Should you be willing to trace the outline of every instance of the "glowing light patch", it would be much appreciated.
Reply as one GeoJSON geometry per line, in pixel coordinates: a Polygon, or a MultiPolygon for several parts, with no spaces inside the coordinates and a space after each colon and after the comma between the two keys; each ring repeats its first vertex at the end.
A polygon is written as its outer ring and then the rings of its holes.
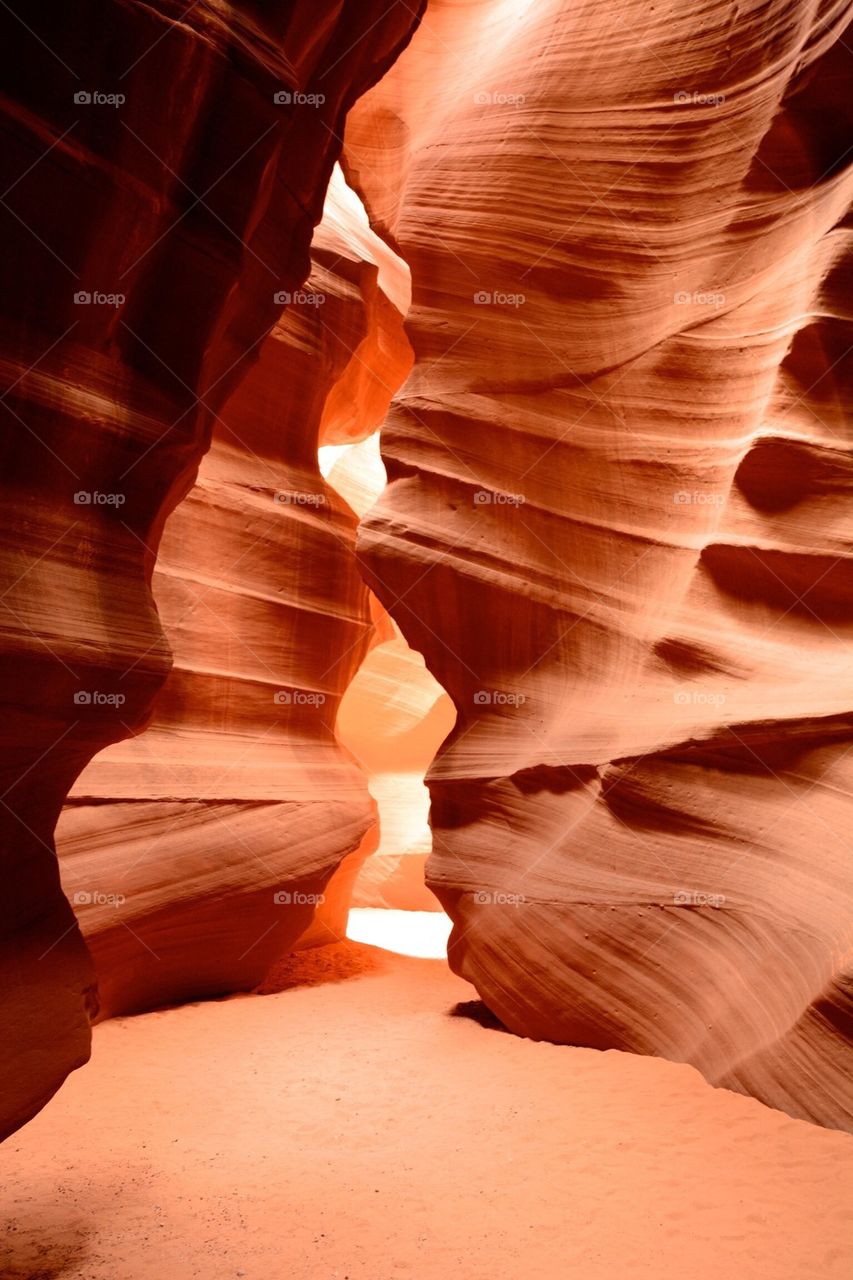
{"type": "Polygon", "coordinates": [[[351,451],[353,446],[349,444],[327,445],[319,447],[317,451],[320,471],[323,477],[327,479],[337,462],[351,451]]]}
{"type": "Polygon", "coordinates": [[[347,938],[399,954],[420,958],[446,960],[446,949],[452,923],[443,912],[412,911],[366,908],[354,908],[348,913],[347,938]]]}

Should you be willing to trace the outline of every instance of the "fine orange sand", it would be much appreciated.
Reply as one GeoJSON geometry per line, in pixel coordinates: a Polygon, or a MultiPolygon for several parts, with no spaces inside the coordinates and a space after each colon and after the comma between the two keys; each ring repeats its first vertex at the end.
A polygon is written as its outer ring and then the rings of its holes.
{"type": "Polygon", "coordinates": [[[853,1139],[786,1118],[747,1098],[708,1087],[693,1068],[614,1052],[602,1053],[521,1040],[491,1025],[468,987],[437,961],[408,959],[349,942],[300,955],[278,968],[261,996],[238,997],[107,1022],[95,1028],[94,1061],[72,1077],[43,1112],[1,1148],[3,1280],[280,1280],[621,1280],[625,1277],[689,1280],[848,1280],[853,1271],[853,1139]]]}

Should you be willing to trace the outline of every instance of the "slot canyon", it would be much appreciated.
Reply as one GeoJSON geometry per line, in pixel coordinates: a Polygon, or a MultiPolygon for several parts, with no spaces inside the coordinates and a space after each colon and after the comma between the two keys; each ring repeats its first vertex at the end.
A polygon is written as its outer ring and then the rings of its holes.
{"type": "Polygon", "coordinates": [[[827,0],[80,0],[71,5],[0,2],[6,70],[3,92],[0,761],[0,1280],[446,1280],[848,1280],[853,1270],[853,226],[853,2],[827,0]]]}

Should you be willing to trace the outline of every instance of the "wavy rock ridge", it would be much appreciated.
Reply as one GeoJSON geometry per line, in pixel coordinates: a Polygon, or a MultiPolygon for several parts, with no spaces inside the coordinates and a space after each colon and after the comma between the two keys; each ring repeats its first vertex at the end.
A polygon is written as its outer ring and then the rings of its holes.
{"type": "MultiPolygon", "coordinates": [[[[213,431],[283,309],[277,295],[299,289],[308,274],[311,233],[320,218],[347,108],[389,67],[416,27],[422,5],[338,2],[288,5],[179,5],[163,0],[155,5],[83,3],[51,15],[48,31],[37,14],[22,22],[8,5],[1,16],[10,72],[4,103],[4,308],[0,321],[3,361],[3,643],[0,769],[5,897],[0,918],[0,966],[5,976],[0,1017],[12,1053],[3,1060],[3,1134],[29,1118],[89,1052],[89,1017],[96,1005],[92,967],[59,880],[52,833],[65,794],[95,752],[141,727],[172,660],[148,589],[165,519],[190,488],[213,431]]],[[[358,835],[369,817],[365,797],[341,788],[345,828],[305,853],[312,883],[358,835]]],[[[341,568],[335,642],[363,635],[362,588],[341,568]]],[[[330,502],[330,516],[289,521],[300,548],[327,555],[335,526],[348,523],[330,502]]],[[[163,800],[169,763],[181,765],[179,743],[174,760],[116,792],[131,803],[130,840],[152,786],[163,800]]],[[[222,810],[230,799],[205,769],[203,739],[222,704],[195,735],[198,769],[191,791],[222,810]]],[[[261,518],[257,498],[221,537],[238,556],[261,518]]],[[[333,750],[299,713],[291,725],[334,773],[333,750]]],[[[316,424],[307,412],[301,450],[293,441],[288,464],[296,473],[316,447],[316,424]]],[[[242,676],[260,687],[245,716],[266,713],[268,688],[240,654],[242,676]]],[[[209,493],[198,502],[202,529],[217,508],[209,493]]],[[[270,878],[295,879],[295,869],[285,856],[270,878]]],[[[182,588],[172,569],[170,605],[180,610],[182,588]]],[[[242,839],[251,834],[253,815],[234,814],[242,839]]],[[[107,1007],[126,1005],[119,974],[107,1007]]],[[[258,483],[248,464],[230,484],[258,483]]],[[[192,869],[194,892],[206,872],[201,858],[192,869]]],[[[205,647],[201,635],[181,636],[196,653],[205,647]]],[[[187,690],[193,679],[183,671],[171,687],[187,690]]],[[[309,686],[317,673],[306,662],[299,673],[309,686]]],[[[236,711],[224,726],[239,733],[236,711]]],[[[238,599],[218,602],[239,612],[238,599]]],[[[147,901],[156,910],[156,883],[147,901]]],[[[277,671],[278,652],[265,658],[277,671]]]]}
{"type": "Polygon", "coordinates": [[[312,245],[313,270],[259,349],[258,359],[219,415],[195,485],[166,525],[151,586],[175,663],[145,732],[100,752],[76,782],[56,832],[63,879],[96,966],[101,1016],[255,985],[319,914],[312,938],[336,941],[344,932],[348,882],[376,839],[374,807],[359,769],[341,753],[334,734],[338,702],[374,636],[366,589],[357,572],[354,554],[356,517],[318,471],[316,441],[357,439],[375,429],[412,362],[401,319],[408,305],[408,277],[396,257],[368,231],[362,210],[337,171],[312,245]],[[341,883],[329,888],[329,878],[347,855],[354,855],[341,883]]]}
{"type": "Polygon", "coordinates": [[[848,4],[666,5],[480,1],[462,7],[438,0],[403,59],[349,117],[345,163],[375,222],[412,267],[413,301],[408,327],[417,363],[382,432],[389,489],[361,527],[361,556],[369,582],[455,703],[458,724],[430,770],[434,843],[427,879],[454,921],[450,961],[512,1030],[539,1038],[655,1054],[695,1064],[708,1078],[825,1125],[851,1125],[851,625],[850,458],[843,414],[850,379],[850,41],[848,4]]]}

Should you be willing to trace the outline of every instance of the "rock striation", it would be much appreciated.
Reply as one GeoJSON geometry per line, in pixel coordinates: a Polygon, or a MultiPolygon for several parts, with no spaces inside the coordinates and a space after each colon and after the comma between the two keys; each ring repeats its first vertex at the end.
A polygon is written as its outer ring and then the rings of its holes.
{"type": "Polygon", "coordinates": [[[357,571],[354,553],[356,517],[318,470],[317,439],[350,440],[375,430],[412,360],[401,322],[408,305],[408,274],[394,254],[369,231],[363,211],[337,170],[312,247],[313,269],[259,349],[258,359],[216,418],[210,450],[201,461],[196,484],[165,526],[151,587],[174,662],[146,731],[103,750],[76,781],[56,831],[62,877],[96,966],[101,1016],[253,986],[313,923],[312,941],[337,941],[344,933],[348,894],[327,882],[345,857],[351,857],[346,882],[376,842],[374,806],[360,770],[338,747],[334,727],[339,702],[375,633],[366,589],[357,571]]]}
{"type": "Polygon", "coordinates": [[[429,772],[434,843],[427,880],[454,921],[449,960],[510,1029],[533,1038],[659,1055],[696,1065],[708,1079],[824,1125],[851,1125],[851,788],[852,784],[850,454],[844,411],[850,388],[850,5],[711,5],[484,0],[462,5],[435,0],[405,56],[348,119],[345,168],[374,222],[412,268],[413,303],[407,327],[417,362],[382,431],[389,488],[362,524],[359,553],[370,585],[456,704],[457,724],[429,772]]]}
{"type": "Polygon", "coordinates": [[[845,414],[850,392],[850,3],[828,0],[748,5],[537,0],[430,0],[340,0],[290,4],[138,3],[85,1],[46,23],[3,7],[10,76],[5,99],[2,436],[0,832],[8,891],[0,908],[3,1136],[31,1117],[89,1052],[90,1018],[253,986],[283,950],[338,934],[348,901],[421,907],[420,769],[449,731],[430,770],[432,845],[427,882],[454,922],[449,959],[511,1030],[535,1038],[691,1062],[710,1080],[827,1126],[853,1125],[851,1090],[851,467],[845,414]],[[368,439],[387,414],[381,448],[389,485],[372,509],[380,467],[368,439]],[[377,858],[362,866],[378,837],[368,785],[390,815],[377,858]]]}
{"type": "MultiPolygon", "coordinates": [[[[309,275],[309,252],[349,107],[393,62],[416,26],[423,5],[372,0],[258,5],[96,4],[86,1],[49,17],[3,9],[3,37],[10,67],[3,107],[4,305],[0,320],[3,366],[2,703],[0,821],[7,892],[0,915],[4,1057],[2,1134],[28,1119],[89,1052],[89,1018],[97,1005],[92,966],[60,881],[52,834],[65,794],[96,751],[142,728],[172,660],[149,587],[166,517],[190,490],[215,426],[224,430],[204,491],[192,500],[199,519],[191,547],[200,552],[213,529],[220,556],[235,559],[257,538],[271,556],[283,523],[270,495],[315,467],[317,401],[288,410],[302,434],[275,453],[272,440],[284,424],[268,416],[252,460],[241,459],[234,411],[254,412],[238,388],[252,365],[272,361],[281,339],[268,337],[286,302],[309,275]],[[221,501],[239,492],[243,502],[226,525],[216,525],[221,501]]],[[[139,871],[173,818],[187,824],[187,793],[199,798],[193,819],[224,818],[206,851],[171,846],[201,907],[198,934],[209,939],[222,924],[211,868],[226,845],[221,892],[234,865],[234,844],[256,838],[263,802],[273,809],[260,853],[279,843],[268,881],[317,884],[343,848],[357,843],[369,817],[366,803],[310,709],[288,710],[288,734],[308,741],[307,764],[341,781],[339,804],[313,834],[299,833],[299,798],[270,786],[271,761],[252,734],[253,782],[231,793],[213,760],[212,732],[223,728],[226,755],[256,713],[271,736],[284,733],[269,695],[273,679],[296,672],[311,690],[335,686],[325,667],[341,657],[335,644],[364,644],[363,590],[331,548],[351,536],[351,517],[330,499],[327,512],[289,514],[290,555],[316,554],[332,575],[304,611],[334,617],[316,659],[282,657],[288,642],[267,636],[253,666],[241,644],[234,674],[257,694],[241,711],[227,708],[226,679],[211,704],[175,721],[177,703],[199,691],[191,663],[176,673],[155,753],[114,757],[77,793],[67,827],[70,857],[111,778],[115,783],[99,843],[80,867],[79,892],[117,894],[113,870],[104,884],[100,874],[117,818],[125,828],[120,839],[142,855],[131,882],[146,922],[138,937],[163,946],[166,994],[183,988],[185,965],[173,955],[175,916],[159,914],[163,867],[145,884],[139,871]]],[[[248,626],[283,612],[303,570],[290,567],[273,587],[256,566],[244,594],[214,580],[179,581],[190,547],[173,546],[162,574],[166,612],[185,619],[178,645],[196,658],[216,660],[191,602],[209,590],[206,604],[248,626]]],[[[105,986],[106,1009],[149,1001],[152,981],[124,966],[128,930],[114,928],[115,906],[92,902],[91,934],[117,969],[105,986]]],[[[204,985],[220,986],[224,967],[210,962],[204,985]]],[[[349,289],[358,293],[366,272],[350,268],[349,289]]],[[[326,374],[346,363],[330,344],[326,374]]],[[[351,317],[342,323],[340,342],[363,325],[351,317]]],[[[251,893],[243,905],[254,929],[258,907],[251,893]]],[[[231,948],[244,929],[232,923],[225,931],[231,948]]]]}

